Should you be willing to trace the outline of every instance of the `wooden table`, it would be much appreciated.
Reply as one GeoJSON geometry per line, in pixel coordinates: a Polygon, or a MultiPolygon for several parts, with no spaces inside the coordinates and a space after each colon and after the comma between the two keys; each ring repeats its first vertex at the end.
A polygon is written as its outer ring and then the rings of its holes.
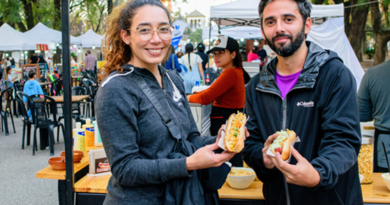
{"type": "MultiPolygon", "coordinates": [[[[76,96],[72,96],[72,102],[76,102],[81,101],[85,99],[89,98],[89,95],[74,95],[76,96]]],[[[64,101],[64,96],[48,96],[55,100],[56,103],[63,103],[64,101]]],[[[35,102],[41,102],[44,100],[40,99],[36,99],[36,100],[33,101],[35,102]]]]}
{"type": "MultiPolygon", "coordinates": [[[[36,173],[36,178],[47,179],[53,179],[58,180],[58,192],[59,204],[66,204],[66,194],[65,196],[66,190],[66,172],[65,170],[61,171],[57,171],[52,169],[50,165],[45,168],[41,170],[36,173]]],[[[78,163],[74,163],[74,181],[76,182],[86,175],[88,173],[89,169],[89,158],[88,154],[89,150],[96,149],[103,149],[103,147],[101,146],[95,146],[97,147],[86,148],[86,151],[84,152],[84,156],[80,162],[78,163]]]]}
{"type": "MultiPolygon", "coordinates": [[[[264,197],[262,191],[262,185],[263,185],[261,181],[254,181],[248,189],[241,190],[233,189],[226,182],[218,192],[222,204],[265,204],[264,197]],[[234,202],[236,203],[229,203],[234,202]]],[[[374,183],[365,185],[366,184],[361,185],[362,188],[363,200],[365,204],[390,204],[390,190],[388,190],[381,177],[381,173],[374,173],[373,178],[374,183]]],[[[106,176],[94,177],[85,176],[77,182],[74,186],[74,190],[77,194],[78,192],[83,193],[103,194],[97,196],[102,196],[107,193],[106,189],[111,175],[104,175],[106,176]]],[[[84,194],[84,198],[86,195],[84,194]]]]}

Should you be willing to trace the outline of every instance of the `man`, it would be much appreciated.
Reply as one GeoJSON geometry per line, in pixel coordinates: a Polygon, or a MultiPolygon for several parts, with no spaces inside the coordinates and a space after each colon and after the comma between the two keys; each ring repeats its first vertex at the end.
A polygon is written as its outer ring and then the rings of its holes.
{"type": "MultiPolygon", "coordinates": [[[[29,80],[25,83],[23,91],[25,93],[29,96],[36,94],[43,95],[43,91],[39,82],[35,80],[36,78],[36,73],[34,70],[30,70],[28,73],[29,80]]],[[[27,99],[28,98],[24,97],[24,102],[27,103],[27,99]]]]}
{"type": "Polygon", "coordinates": [[[260,72],[267,63],[268,61],[267,53],[263,48],[263,46],[261,42],[258,45],[258,49],[257,54],[259,57],[261,61],[260,66],[260,72]]]}
{"type": "Polygon", "coordinates": [[[383,141],[387,149],[387,154],[390,158],[390,108],[389,99],[390,101],[390,92],[388,82],[390,78],[390,60],[367,70],[363,78],[358,93],[358,100],[360,119],[362,122],[375,120],[374,124],[375,126],[375,136],[374,168],[374,172],[388,172],[387,165],[382,143],[383,141]]]}
{"type": "Polygon", "coordinates": [[[94,56],[92,55],[90,50],[87,50],[87,55],[84,61],[85,63],[86,72],[90,73],[93,77],[94,74],[94,71],[96,60],[94,56]]]}
{"type": "Polygon", "coordinates": [[[205,53],[204,54],[205,49],[205,45],[204,44],[200,42],[197,46],[197,52],[194,53],[198,55],[201,57],[202,61],[202,67],[204,72],[206,73],[206,65],[207,65],[209,60],[209,56],[205,53]]]}
{"type": "Polygon", "coordinates": [[[38,57],[36,53],[33,53],[33,54],[29,60],[29,64],[34,64],[38,63],[38,57]]]}
{"type": "Polygon", "coordinates": [[[258,177],[263,183],[263,193],[267,204],[332,205],[336,204],[355,205],[362,205],[363,203],[358,173],[357,158],[361,142],[356,91],[356,83],[354,77],[335,52],[325,50],[313,43],[305,40],[311,28],[312,23],[310,18],[311,4],[306,0],[262,0],[259,6],[259,11],[262,33],[268,44],[277,55],[277,59],[273,59],[262,71],[253,78],[247,87],[245,113],[250,117],[246,126],[251,135],[245,142],[243,154],[245,162],[254,169],[258,177]],[[274,158],[265,153],[278,134],[272,134],[278,131],[287,129],[293,130],[300,138],[301,142],[295,144],[291,149],[291,159],[290,163],[283,161],[279,152],[274,158]]]}

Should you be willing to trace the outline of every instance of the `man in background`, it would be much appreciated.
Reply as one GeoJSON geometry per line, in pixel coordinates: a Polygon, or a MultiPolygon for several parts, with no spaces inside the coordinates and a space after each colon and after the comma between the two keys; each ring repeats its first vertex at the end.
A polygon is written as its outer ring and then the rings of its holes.
{"type": "Polygon", "coordinates": [[[358,102],[360,118],[361,122],[371,121],[374,120],[375,130],[375,136],[374,166],[374,172],[387,172],[387,165],[382,143],[383,141],[387,149],[387,154],[390,158],[390,106],[389,102],[390,98],[390,91],[388,81],[390,78],[390,59],[389,61],[368,69],[363,78],[358,93],[358,102]]]}
{"type": "Polygon", "coordinates": [[[29,60],[29,64],[34,64],[38,63],[38,57],[36,53],[34,53],[30,58],[29,60]]]}
{"type": "Polygon", "coordinates": [[[94,71],[96,60],[94,56],[92,55],[90,50],[87,50],[87,55],[84,61],[85,62],[85,66],[86,72],[90,73],[93,77],[94,74],[94,71]]]}
{"type": "Polygon", "coordinates": [[[262,70],[265,65],[266,65],[268,60],[267,53],[263,48],[263,43],[262,45],[261,40],[258,45],[258,49],[257,54],[259,57],[261,61],[260,66],[260,71],[262,70]]]}

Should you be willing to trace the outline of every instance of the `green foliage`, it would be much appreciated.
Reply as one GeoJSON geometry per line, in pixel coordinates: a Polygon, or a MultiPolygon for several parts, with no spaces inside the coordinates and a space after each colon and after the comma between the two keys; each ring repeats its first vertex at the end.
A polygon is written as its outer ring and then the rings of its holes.
{"type": "Polygon", "coordinates": [[[20,1],[18,0],[0,0],[0,21],[9,23],[10,24],[14,24],[19,22],[22,20],[20,15],[21,9],[22,6],[20,1]]]}
{"type": "Polygon", "coordinates": [[[191,43],[197,43],[202,42],[203,38],[202,40],[202,32],[203,30],[201,29],[197,29],[197,30],[191,33],[189,38],[191,43]]]}
{"type": "Polygon", "coordinates": [[[71,57],[76,58],[77,56],[72,50],[71,55],[71,57]]]}

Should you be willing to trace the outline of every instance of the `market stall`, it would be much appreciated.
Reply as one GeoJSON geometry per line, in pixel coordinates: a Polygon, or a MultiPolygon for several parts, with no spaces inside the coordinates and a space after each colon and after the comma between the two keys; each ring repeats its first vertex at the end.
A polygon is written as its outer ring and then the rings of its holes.
{"type": "MultiPolygon", "coordinates": [[[[340,56],[344,63],[352,72],[356,80],[358,90],[364,72],[348,40],[344,31],[344,22],[342,17],[344,16],[344,8],[343,4],[338,4],[334,5],[312,5],[311,16],[312,20],[316,22],[316,19],[327,19],[322,25],[313,25],[311,30],[308,36],[308,40],[312,41],[327,49],[333,50],[340,56]]],[[[213,39],[218,31],[219,28],[222,34],[229,35],[227,30],[224,34],[224,29],[230,30],[230,27],[237,27],[236,30],[243,28],[243,32],[240,36],[245,36],[260,31],[260,21],[257,7],[252,5],[258,5],[261,0],[240,0],[235,2],[214,6],[212,6],[210,10],[210,25],[213,20],[219,26],[209,28],[209,39],[213,39]]],[[[263,38],[260,34],[257,38],[263,38]]]]}

